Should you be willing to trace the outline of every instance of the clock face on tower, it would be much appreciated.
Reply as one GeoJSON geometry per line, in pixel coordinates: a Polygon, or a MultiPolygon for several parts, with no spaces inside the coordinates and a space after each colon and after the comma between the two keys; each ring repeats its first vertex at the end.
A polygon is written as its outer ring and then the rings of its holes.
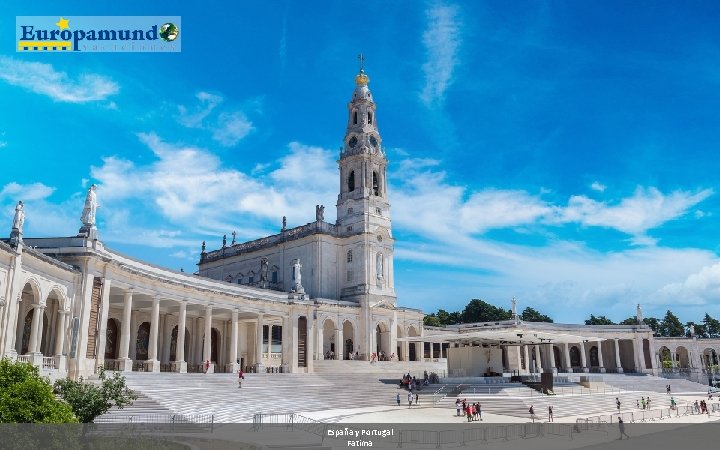
{"type": "Polygon", "coordinates": [[[377,147],[378,146],[378,142],[376,138],[374,138],[376,137],[371,135],[369,139],[370,142],[373,147],[377,147]]]}
{"type": "Polygon", "coordinates": [[[348,143],[350,147],[355,147],[357,144],[358,140],[356,136],[353,136],[349,141],[348,143]]]}

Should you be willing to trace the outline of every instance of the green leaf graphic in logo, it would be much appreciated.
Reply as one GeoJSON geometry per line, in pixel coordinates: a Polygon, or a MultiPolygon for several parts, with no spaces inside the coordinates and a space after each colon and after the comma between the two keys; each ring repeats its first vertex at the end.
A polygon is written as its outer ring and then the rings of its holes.
{"type": "Polygon", "coordinates": [[[179,33],[179,29],[175,24],[171,23],[165,23],[160,27],[159,34],[162,40],[169,42],[174,41],[178,37],[179,33]]]}

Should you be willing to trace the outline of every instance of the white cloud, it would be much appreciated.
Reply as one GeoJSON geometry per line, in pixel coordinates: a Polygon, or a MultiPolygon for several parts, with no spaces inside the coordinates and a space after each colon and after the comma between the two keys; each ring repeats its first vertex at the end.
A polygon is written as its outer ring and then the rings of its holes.
{"type": "Polygon", "coordinates": [[[5,185],[0,192],[0,199],[7,198],[25,201],[42,200],[50,196],[54,192],[55,188],[47,186],[42,183],[35,183],[26,185],[22,185],[16,182],[12,182],[5,185]]]}
{"type": "Polygon", "coordinates": [[[647,232],[684,215],[694,206],[706,199],[714,192],[710,188],[696,192],[678,191],[665,194],[654,188],[638,187],[632,195],[614,204],[597,201],[584,196],[572,196],[566,205],[550,203],[537,196],[518,190],[486,189],[469,193],[467,187],[448,184],[445,173],[436,169],[437,160],[409,159],[399,162],[399,173],[391,173],[394,222],[404,228],[429,235],[442,235],[448,233],[481,233],[491,229],[515,227],[530,225],[560,225],[575,223],[583,226],[610,228],[628,234],[633,245],[655,245],[656,240],[647,236],[647,232]]]}
{"type": "Polygon", "coordinates": [[[601,183],[597,181],[596,181],[591,184],[591,189],[599,192],[603,192],[606,190],[606,186],[601,183]]]}
{"type": "MultiPolygon", "coordinates": [[[[126,211],[112,220],[118,223],[118,233],[124,225],[134,225],[136,213],[130,206],[137,210],[151,209],[180,228],[193,233],[214,234],[222,230],[232,231],[234,219],[245,224],[239,230],[241,237],[255,238],[267,233],[261,226],[268,218],[276,219],[278,224],[282,215],[287,215],[291,225],[305,223],[314,219],[314,204],[324,201],[328,205],[333,204],[337,183],[332,152],[316,147],[310,147],[294,142],[290,144],[290,154],[276,162],[280,166],[268,175],[268,179],[255,179],[236,169],[224,167],[219,159],[206,149],[166,142],[154,134],[140,134],[139,139],[152,150],[157,159],[149,164],[141,166],[115,157],[104,158],[102,166],[90,168],[92,176],[99,184],[98,201],[107,203],[106,208],[117,212],[126,211]]],[[[170,240],[180,238],[176,236],[163,236],[170,240]]],[[[332,220],[329,210],[326,219],[332,220]]]]}
{"type": "Polygon", "coordinates": [[[646,188],[638,187],[632,196],[621,200],[617,205],[610,205],[583,196],[572,196],[569,201],[567,207],[560,210],[558,220],[562,222],[577,222],[587,226],[598,226],[612,228],[633,235],[641,235],[647,231],[685,214],[690,208],[709,197],[713,192],[710,188],[694,193],[683,191],[676,191],[666,195],[655,188],[646,188]]]}
{"type": "Polygon", "coordinates": [[[109,78],[98,74],[84,73],[73,78],[66,73],[57,71],[49,64],[43,63],[22,61],[6,56],[0,56],[0,79],[12,85],[19,86],[36,93],[45,95],[57,101],[73,103],[80,103],[103,100],[119,92],[119,85],[109,78]]]}
{"type": "Polygon", "coordinates": [[[252,123],[242,111],[236,110],[223,111],[213,114],[225,99],[220,95],[202,91],[196,94],[198,104],[192,107],[178,106],[178,122],[185,127],[205,130],[210,132],[213,140],[226,147],[232,147],[251,132],[254,128],[252,123]]]}
{"type": "Polygon", "coordinates": [[[225,113],[220,114],[216,124],[211,126],[212,132],[212,138],[223,146],[230,147],[236,145],[239,141],[250,133],[253,129],[252,122],[248,120],[244,113],[239,112],[225,113]]]}
{"type": "Polygon", "coordinates": [[[697,305],[716,304],[720,303],[720,262],[704,267],[697,272],[689,275],[684,281],[668,284],[659,289],[652,298],[654,302],[665,304],[697,305]]]}
{"type": "Polygon", "coordinates": [[[443,101],[445,92],[452,82],[453,72],[456,65],[460,43],[459,12],[457,6],[443,5],[435,5],[426,11],[427,27],[423,33],[422,39],[426,52],[426,60],[422,68],[425,80],[425,85],[420,95],[421,100],[428,106],[443,101]]]}

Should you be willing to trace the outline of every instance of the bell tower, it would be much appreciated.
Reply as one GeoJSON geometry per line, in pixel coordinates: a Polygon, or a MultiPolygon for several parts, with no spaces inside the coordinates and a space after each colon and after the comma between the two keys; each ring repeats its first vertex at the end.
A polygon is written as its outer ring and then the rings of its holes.
{"type": "Polygon", "coordinates": [[[363,58],[361,54],[361,68],[355,79],[356,86],[348,108],[348,120],[343,145],[338,163],[340,167],[340,191],[337,204],[337,224],[342,234],[373,233],[379,228],[390,235],[390,204],[388,200],[386,174],[387,160],[382,145],[382,139],[377,127],[376,104],[368,87],[370,80],[363,67],[363,58]]]}
{"type": "Polygon", "coordinates": [[[338,234],[344,238],[342,260],[344,271],[341,280],[341,299],[358,302],[367,308],[381,304],[393,306],[397,303],[394,288],[393,257],[394,240],[392,236],[386,172],[387,161],[377,123],[376,104],[368,87],[370,79],[364,70],[362,54],[360,68],[355,78],[355,88],[348,106],[348,119],[345,135],[338,162],[340,170],[340,187],[337,204],[337,220],[338,234]]]}

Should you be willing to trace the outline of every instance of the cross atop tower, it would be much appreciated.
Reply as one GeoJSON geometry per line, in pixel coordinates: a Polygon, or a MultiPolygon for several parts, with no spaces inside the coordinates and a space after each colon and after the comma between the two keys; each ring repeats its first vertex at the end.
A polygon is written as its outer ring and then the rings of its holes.
{"type": "Polygon", "coordinates": [[[365,58],[363,54],[361,53],[357,55],[360,62],[360,72],[363,72],[364,70],[364,62],[365,58]]]}

